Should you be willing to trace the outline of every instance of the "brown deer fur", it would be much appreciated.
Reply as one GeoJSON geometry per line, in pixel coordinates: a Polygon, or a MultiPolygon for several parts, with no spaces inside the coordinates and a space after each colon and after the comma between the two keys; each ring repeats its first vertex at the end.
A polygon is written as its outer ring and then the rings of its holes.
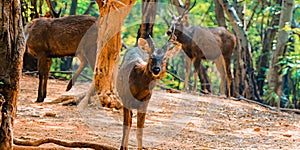
{"type": "Polygon", "coordinates": [[[205,28],[198,26],[184,27],[187,20],[187,15],[177,17],[173,16],[170,26],[169,31],[168,29],[167,34],[174,37],[177,41],[181,43],[184,51],[194,64],[195,69],[200,77],[200,70],[201,60],[212,60],[214,61],[221,76],[221,92],[224,92],[224,89],[226,89],[226,94],[229,98],[230,96],[231,73],[230,68],[230,60],[234,49],[236,45],[236,37],[225,29],[224,27],[205,28]]]}
{"type": "Polygon", "coordinates": [[[51,64],[51,58],[55,57],[76,56],[80,59],[81,63],[78,69],[71,80],[70,80],[68,85],[67,90],[71,89],[73,80],[74,82],[82,70],[88,63],[94,68],[96,53],[96,48],[97,28],[95,24],[92,30],[84,39],[85,41],[81,44],[83,37],[86,33],[96,21],[96,18],[91,16],[81,15],[72,15],[67,17],[57,18],[43,18],[35,19],[28,23],[25,27],[25,31],[26,45],[28,49],[28,52],[38,59],[39,86],[38,93],[37,102],[43,102],[46,95],[47,82],[49,71],[51,64]],[[78,49],[79,43],[80,47],[78,49]]]}
{"type": "Polygon", "coordinates": [[[155,48],[155,44],[150,48],[147,41],[140,38],[138,41],[138,48],[128,49],[124,57],[118,74],[117,81],[117,90],[123,104],[124,117],[123,128],[123,136],[122,140],[121,149],[128,149],[129,134],[132,123],[132,109],[137,109],[137,131],[138,149],[142,149],[142,138],[145,119],[148,104],[151,97],[152,91],[157,81],[162,78],[163,75],[166,70],[166,59],[171,57],[179,52],[181,48],[181,44],[175,42],[176,46],[169,50],[169,44],[167,44],[161,49],[155,48]]]}

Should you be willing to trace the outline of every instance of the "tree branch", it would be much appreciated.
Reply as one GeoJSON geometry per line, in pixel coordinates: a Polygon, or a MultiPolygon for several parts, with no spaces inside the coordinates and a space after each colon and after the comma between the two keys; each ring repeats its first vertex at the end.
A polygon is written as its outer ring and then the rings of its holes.
{"type": "Polygon", "coordinates": [[[41,139],[33,141],[27,141],[14,138],[13,141],[15,145],[30,146],[39,146],[43,144],[49,143],[53,143],[61,146],[73,148],[91,148],[99,150],[97,149],[113,150],[117,150],[117,148],[112,147],[104,145],[96,144],[97,143],[83,142],[70,142],[56,139],[52,138],[41,139]]]}

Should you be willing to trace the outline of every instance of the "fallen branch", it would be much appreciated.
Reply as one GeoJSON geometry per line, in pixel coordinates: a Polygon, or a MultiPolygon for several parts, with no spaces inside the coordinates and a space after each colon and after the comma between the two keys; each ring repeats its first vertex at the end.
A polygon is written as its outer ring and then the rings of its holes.
{"type": "Polygon", "coordinates": [[[282,108],[279,109],[279,110],[287,112],[293,112],[299,114],[300,114],[300,110],[298,109],[282,108]]]}
{"type": "MultiPolygon", "coordinates": [[[[63,74],[67,74],[70,75],[75,73],[72,71],[50,71],[50,74],[58,73],[63,74]]],[[[27,72],[24,72],[22,73],[27,75],[28,74],[36,74],[39,72],[37,71],[31,71],[29,72],[28,70],[27,72]]],[[[87,76],[88,75],[80,74],[79,75],[88,80],[92,81],[92,78],[87,76]]]]}
{"type": "Polygon", "coordinates": [[[58,147],[54,148],[45,148],[33,146],[25,146],[13,145],[13,150],[69,150],[69,148],[63,148],[59,147],[58,149],[58,147]]]}
{"type": "Polygon", "coordinates": [[[53,143],[62,146],[72,148],[91,148],[99,150],[101,149],[110,150],[117,150],[117,148],[112,147],[104,145],[96,144],[97,143],[83,142],[72,142],[64,141],[56,139],[50,138],[43,139],[32,141],[27,141],[14,138],[13,142],[15,145],[30,146],[39,146],[43,144],[49,143],[53,143]]]}
{"type": "Polygon", "coordinates": [[[63,105],[68,105],[64,103],[68,102],[67,103],[69,104],[70,103],[77,103],[77,105],[80,101],[80,100],[84,98],[86,94],[86,92],[84,92],[78,95],[62,95],[56,99],[50,102],[45,102],[42,104],[56,104],[63,103],[63,105]],[[70,102],[71,101],[73,102],[70,102]]]}
{"type": "Polygon", "coordinates": [[[261,103],[253,100],[247,99],[240,95],[240,97],[238,98],[230,98],[233,100],[242,100],[247,102],[256,104],[264,107],[274,111],[280,111],[289,112],[293,112],[299,114],[300,114],[300,110],[298,109],[283,108],[279,108],[279,109],[266,104],[261,103]]]}
{"type": "Polygon", "coordinates": [[[240,95],[237,99],[240,100],[246,101],[247,102],[256,104],[262,106],[271,110],[277,111],[279,110],[271,106],[258,102],[253,100],[247,99],[244,97],[240,95]]]}

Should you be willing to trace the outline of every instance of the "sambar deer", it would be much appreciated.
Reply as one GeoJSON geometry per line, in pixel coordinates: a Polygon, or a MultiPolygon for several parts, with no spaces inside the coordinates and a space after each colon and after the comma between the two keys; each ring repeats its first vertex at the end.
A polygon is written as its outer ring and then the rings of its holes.
{"type": "Polygon", "coordinates": [[[163,75],[166,71],[166,63],[167,59],[176,55],[177,55],[181,48],[181,44],[174,42],[170,41],[161,48],[156,48],[156,47],[151,37],[150,36],[149,44],[145,39],[139,38],[138,41],[138,47],[127,50],[126,54],[125,54],[118,74],[117,81],[117,90],[123,104],[123,115],[124,119],[123,124],[123,136],[121,145],[121,149],[128,149],[129,134],[132,123],[132,110],[135,109],[137,110],[137,133],[138,149],[141,150],[142,148],[142,138],[145,119],[148,104],[152,94],[152,90],[155,86],[157,81],[161,79],[163,75]],[[171,47],[173,43],[176,46],[171,47]]]}
{"type": "MultiPolygon", "coordinates": [[[[169,30],[168,28],[167,34],[182,44],[183,50],[193,63],[199,77],[201,73],[200,70],[201,60],[211,60],[215,63],[218,70],[221,76],[221,84],[220,88],[221,92],[226,93],[227,98],[231,96],[230,88],[231,80],[230,60],[233,52],[236,45],[236,38],[234,34],[232,34],[223,27],[206,28],[198,26],[189,26],[187,22],[188,16],[189,11],[195,6],[197,0],[195,0],[192,6],[178,6],[184,9],[183,13],[178,16],[172,15],[172,19],[169,25],[169,30]]],[[[193,84],[197,84],[196,82],[193,84]]]]}
{"type": "Polygon", "coordinates": [[[97,33],[96,18],[91,16],[83,15],[70,15],[70,16],[59,18],[41,18],[35,19],[25,25],[25,32],[26,46],[29,53],[38,59],[38,69],[39,79],[38,96],[36,102],[43,102],[46,97],[47,83],[48,76],[50,68],[52,62],[51,58],[58,57],[73,56],[77,56],[81,62],[79,67],[72,78],[69,82],[67,87],[67,91],[71,89],[72,83],[76,80],[80,73],[88,63],[94,68],[96,56],[97,41],[97,33]],[[90,32],[86,35],[87,29],[94,30],[94,32],[90,32]],[[85,35],[84,41],[82,40],[85,35]]]}

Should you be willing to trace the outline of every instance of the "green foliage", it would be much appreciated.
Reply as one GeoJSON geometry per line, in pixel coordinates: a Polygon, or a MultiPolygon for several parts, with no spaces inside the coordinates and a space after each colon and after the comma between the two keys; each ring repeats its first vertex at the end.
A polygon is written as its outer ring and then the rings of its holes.
{"type": "MultiPolygon", "coordinates": [[[[246,1],[235,1],[240,7],[245,6],[244,16],[241,19],[245,21],[248,38],[251,44],[253,62],[257,62],[258,58],[262,55],[262,41],[268,28],[278,29],[278,26],[271,26],[272,19],[275,14],[280,14],[281,6],[274,1],[244,0],[246,1]]],[[[287,96],[291,102],[299,101],[300,97],[300,42],[299,38],[300,32],[300,28],[290,28],[289,23],[282,29],[292,34],[293,42],[289,42],[287,45],[287,49],[284,57],[281,58],[280,66],[282,75],[288,75],[290,92],[287,96]]],[[[190,11],[189,18],[189,23],[192,25],[200,25],[204,27],[210,27],[217,26],[214,2],[213,0],[205,0],[203,1],[198,1],[195,7],[190,11]]],[[[141,9],[142,0],[138,0],[124,23],[122,29],[122,40],[130,47],[135,47],[137,32],[141,23],[142,14],[141,9]]],[[[167,31],[168,27],[162,18],[165,17],[169,22],[171,18],[168,14],[168,4],[170,4],[169,0],[159,0],[160,4],[158,6],[154,29],[154,39],[157,43],[158,48],[167,42],[168,37],[164,36],[165,32],[167,31]]],[[[176,71],[175,74],[184,79],[186,68],[183,66],[185,59],[183,54],[179,54],[178,56],[169,61],[169,67],[176,71]]],[[[208,75],[211,79],[212,86],[214,91],[219,91],[220,77],[219,79],[214,63],[203,61],[204,65],[209,67],[208,75]]],[[[183,82],[180,82],[167,73],[162,81],[167,87],[183,89],[183,82]]],[[[71,4],[73,0],[58,0],[57,2],[56,10],[62,8],[63,15],[69,14],[71,4]]],[[[276,94],[271,91],[274,89],[265,86],[264,98],[268,101],[277,102],[279,99],[276,94]]],[[[89,0],[78,0],[78,2],[76,14],[83,14],[89,6],[90,2],[89,0]]],[[[26,10],[22,12],[23,16],[29,16],[34,13],[33,8],[29,0],[23,1],[28,5],[26,10]]],[[[300,23],[300,1],[295,1],[297,9],[294,12],[293,16],[296,22],[300,23]]],[[[90,14],[94,16],[99,16],[99,12],[97,4],[94,4],[90,14]]],[[[62,62],[58,60],[54,60],[51,70],[59,70],[59,64],[62,62]]],[[[84,72],[91,77],[93,73],[89,66],[84,72]]],[[[45,2],[42,4],[43,14],[49,9],[45,2]]],[[[275,50],[276,38],[272,42],[273,46],[269,51],[275,50]]],[[[75,67],[79,65],[79,61],[75,60],[73,63],[75,67]]],[[[232,29],[231,25],[226,17],[228,28],[232,29]]],[[[256,67],[257,63],[253,63],[254,67],[256,67]]],[[[268,68],[264,68],[268,74],[268,68]]],[[[121,58],[122,56],[125,51],[121,52],[121,58]]],[[[177,12],[175,8],[173,12],[177,12]]],[[[39,6],[40,1],[37,1],[39,6]]],[[[192,75],[190,80],[193,80],[192,75]]]]}
{"type": "Polygon", "coordinates": [[[300,43],[299,36],[295,35],[290,38],[294,40],[294,43],[290,42],[287,44],[288,46],[287,50],[288,49],[287,55],[280,58],[281,61],[278,64],[276,64],[281,66],[280,71],[283,77],[284,75],[288,76],[289,81],[289,85],[288,89],[290,89],[288,95],[287,95],[290,101],[295,100],[299,101],[300,97],[300,46],[299,48],[300,43]],[[289,49],[291,47],[293,47],[293,48],[294,49],[289,49]],[[293,46],[295,45],[298,45],[294,47],[293,46]]]}
{"type": "Polygon", "coordinates": [[[262,98],[264,99],[267,104],[272,104],[272,105],[276,104],[279,100],[279,96],[274,92],[274,87],[268,87],[268,88],[265,92],[262,98]]]}

